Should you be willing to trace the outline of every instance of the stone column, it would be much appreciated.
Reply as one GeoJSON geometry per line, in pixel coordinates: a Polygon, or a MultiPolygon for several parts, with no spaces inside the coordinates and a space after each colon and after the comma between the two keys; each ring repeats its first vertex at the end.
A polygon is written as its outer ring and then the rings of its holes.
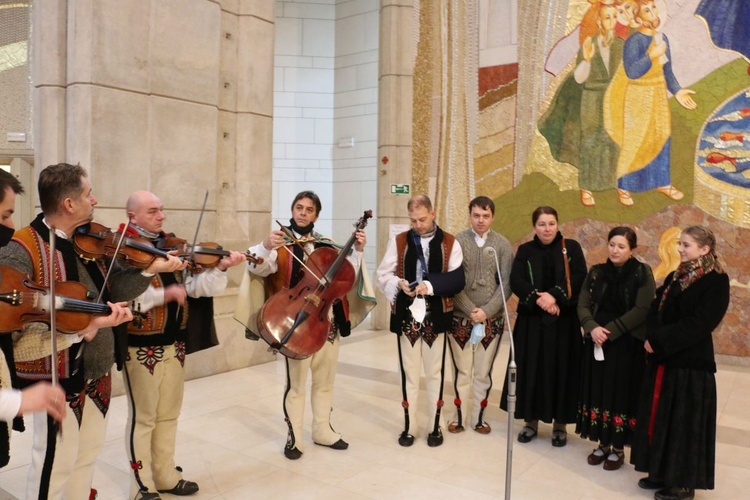
{"type": "MultiPolygon", "coordinates": [[[[381,0],[379,60],[379,88],[378,107],[379,111],[378,130],[378,223],[377,246],[378,264],[382,258],[389,238],[389,229],[392,224],[409,224],[406,206],[409,196],[391,194],[391,184],[412,184],[412,112],[414,57],[413,31],[414,21],[414,9],[412,0],[381,0]]],[[[378,306],[373,312],[373,329],[387,329],[390,309],[388,302],[378,291],[378,306]]]]}
{"type": "MultiPolygon", "coordinates": [[[[47,165],[60,162],[65,158],[66,124],[65,118],[66,106],[66,72],[67,60],[65,48],[67,44],[67,3],[56,0],[36,0],[34,3],[32,21],[32,37],[31,70],[33,85],[33,122],[34,152],[37,171],[47,165]]],[[[27,187],[28,192],[37,202],[35,174],[33,184],[27,187]]]]}

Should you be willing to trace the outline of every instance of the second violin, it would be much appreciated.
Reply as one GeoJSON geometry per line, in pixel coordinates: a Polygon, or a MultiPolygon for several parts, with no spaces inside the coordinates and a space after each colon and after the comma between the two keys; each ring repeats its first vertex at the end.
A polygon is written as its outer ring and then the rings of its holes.
{"type": "MultiPolygon", "coordinates": [[[[205,268],[211,268],[217,266],[220,260],[226,256],[231,255],[229,251],[223,249],[220,244],[213,242],[201,242],[192,247],[185,239],[174,237],[165,238],[159,248],[166,251],[177,250],[180,257],[189,259],[189,265],[193,272],[199,272],[205,268]]],[[[256,265],[262,264],[264,259],[248,251],[244,252],[245,260],[256,265]]]]}

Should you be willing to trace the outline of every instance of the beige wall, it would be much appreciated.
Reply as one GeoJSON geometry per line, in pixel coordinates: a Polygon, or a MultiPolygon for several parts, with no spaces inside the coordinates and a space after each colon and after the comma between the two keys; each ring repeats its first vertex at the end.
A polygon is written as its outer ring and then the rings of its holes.
{"type": "MultiPolygon", "coordinates": [[[[274,0],[68,0],[36,0],[33,12],[33,58],[32,69],[35,139],[35,164],[40,167],[63,161],[80,164],[89,171],[98,203],[96,220],[111,226],[124,221],[124,202],[132,190],[148,189],[160,196],[167,210],[167,229],[192,241],[206,189],[210,193],[198,240],[218,242],[230,249],[245,249],[249,242],[260,240],[269,226],[271,203],[274,0]]],[[[227,292],[215,301],[221,346],[191,356],[187,366],[188,378],[271,360],[264,344],[245,341],[242,328],[231,317],[241,268],[234,268],[227,292]]]]}

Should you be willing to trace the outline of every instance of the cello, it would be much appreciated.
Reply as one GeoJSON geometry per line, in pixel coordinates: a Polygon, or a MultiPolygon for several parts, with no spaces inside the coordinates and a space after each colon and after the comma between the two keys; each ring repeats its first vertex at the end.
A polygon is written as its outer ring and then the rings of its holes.
{"type": "Polygon", "coordinates": [[[321,247],[314,250],[309,256],[301,270],[302,276],[297,284],[291,288],[283,288],[267,300],[257,315],[257,326],[259,335],[269,344],[271,348],[292,359],[305,359],[321,349],[327,340],[330,327],[329,313],[334,302],[341,299],[350,290],[356,279],[354,268],[346,259],[356,240],[356,232],[367,226],[367,220],[372,217],[372,210],[367,210],[355,224],[355,230],[340,252],[330,247],[321,247]],[[316,269],[322,276],[317,276],[311,271],[316,269]]]}

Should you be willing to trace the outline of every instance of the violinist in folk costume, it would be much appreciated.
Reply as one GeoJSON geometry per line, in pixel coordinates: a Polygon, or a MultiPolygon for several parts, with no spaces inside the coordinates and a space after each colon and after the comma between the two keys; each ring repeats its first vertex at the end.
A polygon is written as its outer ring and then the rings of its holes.
{"type": "Polygon", "coordinates": [[[390,330],[397,334],[399,358],[402,380],[402,404],[404,411],[405,427],[398,440],[400,446],[412,446],[417,431],[417,406],[421,365],[425,371],[428,404],[435,409],[434,419],[429,426],[428,445],[434,447],[443,444],[442,421],[443,391],[447,335],[442,335],[451,330],[453,313],[453,296],[463,290],[465,283],[462,249],[455,237],[438,227],[430,199],[424,195],[416,195],[408,201],[407,208],[412,229],[390,239],[384,256],[376,272],[378,286],[392,304],[390,330]]]}
{"type": "MultiPolygon", "coordinates": [[[[46,167],[39,175],[38,189],[42,211],[30,225],[16,232],[11,242],[0,251],[0,262],[27,274],[37,283],[48,285],[51,278],[47,265],[49,261],[50,230],[54,229],[56,240],[55,274],[58,281],[77,281],[83,284],[94,298],[103,290],[103,299],[111,309],[110,315],[94,316],[86,328],[74,334],[55,332],[58,351],[52,363],[50,330],[48,325],[36,322],[25,324],[22,330],[13,334],[15,365],[20,385],[27,386],[39,381],[52,379],[52,368],[58,370],[60,383],[66,394],[66,414],[59,434],[52,419],[45,413],[35,413],[32,460],[28,475],[26,498],[89,498],[95,460],[104,442],[107,416],[111,393],[111,368],[115,360],[113,327],[134,318],[125,303],[144,291],[150,280],[140,269],[117,267],[106,284],[104,262],[97,260],[84,260],[74,249],[71,239],[78,228],[92,222],[96,201],[85,169],[63,163],[46,167]]],[[[174,257],[168,259],[156,259],[144,272],[153,273],[178,267],[182,263],[174,257]]]]}
{"type": "Polygon", "coordinates": [[[470,201],[469,207],[471,227],[455,236],[463,252],[463,267],[466,277],[466,284],[462,292],[455,296],[453,324],[449,339],[449,347],[455,368],[454,377],[456,419],[448,425],[449,432],[456,433],[463,431],[466,423],[479,434],[488,434],[492,429],[484,420],[484,412],[493,383],[491,374],[503,332],[505,304],[503,290],[510,294],[510,272],[513,260],[512,247],[506,238],[491,229],[495,214],[495,204],[489,197],[479,196],[470,201]],[[502,276],[497,275],[498,265],[502,276]],[[500,278],[503,284],[501,289],[500,278]]]}
{"type": "MultiPolygon", "coordinates": [[[[126,453],[131,463],[131,498],[155,499],[162,492],[185,496],[196,493],[199,488],[195,482],[184,480],[174,458],[177,423],[182,404],[184,389],[184,368],[188,322],[200,321],[202,315],[208,323],[200,322],[208,334],[213,328],[213,309],[210,297],[224,291],[228,281],[226,270],[245,261],[243,253],[232,251],[218,261],[218,265],[183,279],[183,273],[176,271],[162,272],[151,276],[151,282],[146,290],[129,303],[132,309],[146,316],[127,325],[127,354],[125,358],[124,382],[128,394],[129,412],[125,438],[126,453]],[[201,302],[187,299],[209,298],[207,310],[198,309],[201,302]]],[[[129,197],[126,208],[130,223],[125,235],[145,238],[158,248],[163,248],[168,236],[162,228],[165,217],[162,201],[150,191],[136,191],[129,197]]]]}
{"type": "MultiPolygon", "coordinates": [[[[283,403],[283,410],[288,431],[284,454],[290,460],[297,460],[303,455],[302,432],[308,372],[312,373],[311,407],[313,412],[312,437],[315,444],[338,450],[347,450],[348,444],[331,424],[333,392],[339,349],[340,337],[346,337],[374,305],[374,298],[364,269],[363,254],[366,243],[366,233],[360,229],[353,234],[353,251],[345,258],[354,268],[357,279],[349,294],[333,304],[331,327],[321,349],[303,360],[286,357],[286,380],[283,403]]],[[[304,191],[297,194],[291,205],[292,216],[288,227],[270,232],[262,242],[250,248],[249,252],[263,258],[262,265],[248,264],[249,271],[242,283],[235,318],[247,327],[249,337],[257,340],[254,318],[262,303],[243,291],[259,285],[250,275],[263,278],[265,297],[269,298],[284,288],[293,288],[303,277],[305,270],[303,266],[312,252],[321,247],[336,247],[333,241],[314,231],[314,224],[318,219],[322,208],[320,198],[313,191],[304,191]]]]}
{"type": "MultiPolygon", "coordinates": [[[[9,447],[11,424],[17,416],[20,421],[19,425],[12,428],[23,431],[23,423],[20,417],[25,413],[45,411],[56,421],[61,421],[65,414],[65,392],[58,386],[53,386],[47,382],[42,381],[28,387],[22,391],[17,389],[18,385],[13,364],[13,345],[11,335],[0,335],[0,469],[8,464],[10,458],[9,447]]],[[[12,216],[15,210],[15,196],[25,191],[17,178],[4,170],[0,170],[0,248],[8,244],[14,233],[14,226],[12,216]]]]}

